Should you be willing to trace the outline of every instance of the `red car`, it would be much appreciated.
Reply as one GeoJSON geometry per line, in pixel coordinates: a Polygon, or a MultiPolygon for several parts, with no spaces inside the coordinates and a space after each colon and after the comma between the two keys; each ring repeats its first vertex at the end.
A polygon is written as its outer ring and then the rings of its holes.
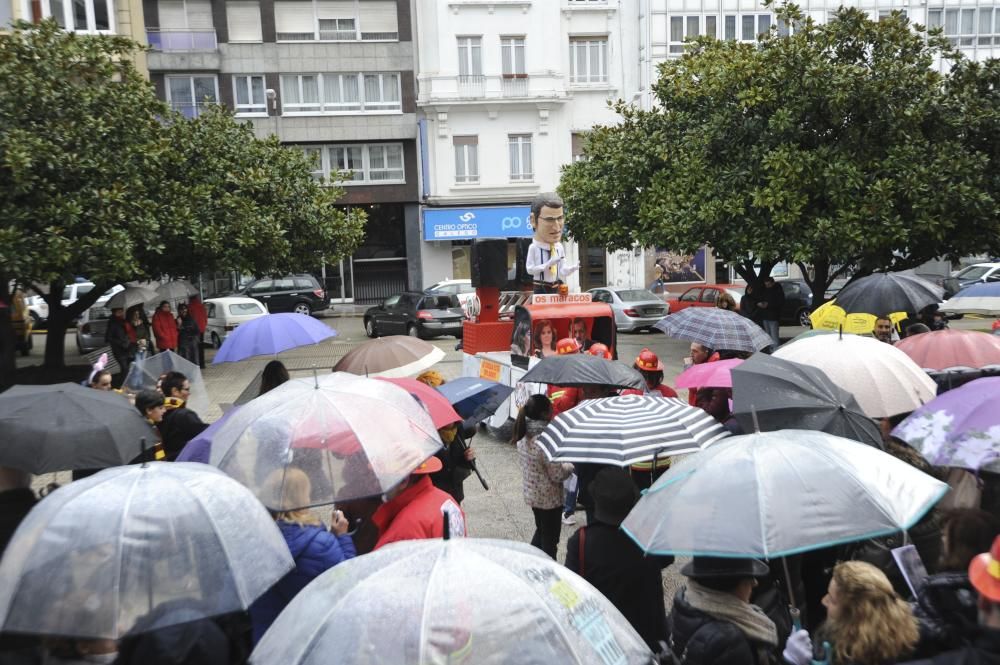
{"type": "Polygon", "coordinates": [[[723,291],[728,292],[734,299],[739,311],[739,303],[744,293],[744,287],[731,285],[706,284],[689,288],[678,297],[669,298],[667,301],[670,313],[675,313],[689,307],[714,307],[718,298],[723,291]]]}

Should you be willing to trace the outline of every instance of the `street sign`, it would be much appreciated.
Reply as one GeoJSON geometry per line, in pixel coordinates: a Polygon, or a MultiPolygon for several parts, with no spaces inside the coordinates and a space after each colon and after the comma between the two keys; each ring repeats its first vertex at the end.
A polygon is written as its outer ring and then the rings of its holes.
{"type": "Polygon", "coordinates": [[[530,206],[505,207],[439,208],[424,208],[423,216],[424,240],[432,241],[473,239],[480,238],[508,238],[529,237],[533,235],[528,219],[530,212],[530,206]]]}

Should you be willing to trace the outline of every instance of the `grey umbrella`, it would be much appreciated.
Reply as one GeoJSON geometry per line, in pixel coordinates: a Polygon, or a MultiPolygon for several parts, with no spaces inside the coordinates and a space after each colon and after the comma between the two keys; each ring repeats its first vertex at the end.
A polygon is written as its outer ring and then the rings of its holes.
{"type": "Polygon", "coordinates": [[[0,466],[6,466],[37,474],[64,470],[102,468],[127,464],[140,455],[143,438],[150,447],[160,439],[149,424],[122,394],[93,389],[69,383],[41,386],[15,386],[0,396],[0,466]]]}
{"type": "Polygon", "coordinates": [[[867,417],[851,393],[834,384],[822,370],[767,354],[757,353],[732,370],[734,414],[745,431],[773,431],[785,429],[815,430],[861,442],[882,449],[883,444],[880,432],[873,420],[867,417]]]}
{"type": "Polygon", "coordinates": [[[543,383],[564,386],[598,386],[602,385],[626,388],[644,389],[645,381],[637,371],[622,363],[587,354],[573,354],[547,357],[543,359],[523,376],[520,381],[524,383],[543,383]]]}
{"type": "Polygon", "coordinates": [[[911,275],[892,273],[877,273],[854,280],[836,294],[835,303],[847,313],[864,313],[880,315],[896,312],[918,312],[927,306],[939,303],[943,300],[943,289],[927,280],[911,275]]]}

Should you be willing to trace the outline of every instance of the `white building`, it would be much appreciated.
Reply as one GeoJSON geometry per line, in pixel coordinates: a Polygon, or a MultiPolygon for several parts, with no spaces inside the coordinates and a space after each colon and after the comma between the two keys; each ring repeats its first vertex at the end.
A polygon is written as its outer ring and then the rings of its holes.
{"type": "MultiPolygon", "coordinates": [[[[530,236],[526,206],[536,193],[553,190],[559,182],[560,168],[582,152],[579,134],[599,123],[615,123],[617,115],[607,105],[608,99],[638,100],[639,17],[637,3],[631,0],[418,0],[415,4],[415,32],[417,39],[417,80],[423,184],[421,263],[425,285],[441,279],[468,277],[471,240],[476,237],[508,237],[512,264],[518,237],[530,236]]],[[[610,279],[606,269],[619,262],[608,261],[603,248],[589,249],[566,243],[570,261],[584,259],[579,281],[570,286],[600,286],[610,279]]],[[[643,281],[640,260],[639,267],[636,283],[643,281]]]]}

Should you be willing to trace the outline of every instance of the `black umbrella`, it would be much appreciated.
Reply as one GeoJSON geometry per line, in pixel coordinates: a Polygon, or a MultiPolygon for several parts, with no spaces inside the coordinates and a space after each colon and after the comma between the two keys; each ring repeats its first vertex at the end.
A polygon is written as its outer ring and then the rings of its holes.
{"type": "Polygon", "coordinates": [[[822,370],[766,354],[758,353],[731,370],[733,385],[734,415],[746,431],[773,431],[783,429],[799,429],[814,430],[858,441],[882,449],[883,444],[880,432],[874,421],[867,417],[851,393],[835,385],[822,370]]]}
{"type": "Polygon", "coordinates": [[[864,313],[876,315],[885,315],[896,312],[918,312],[927,306],[939,303],[943,300],[943,289],[933,283],[913,275],[894,273],[876,273],[853,281],[843,288],[835,297],[836,304],[848,313],[864,313]]]}
{"type": "Polygon", "coordinates": [[[524,383],[536,382],[571,387],[603,385],[617,387],[642,389],[646,386],[643,377],[634,369],[622,363],[587,354],[556,355],[543,359],[519,380],[524,383]]]}
{"type": "Polygon", "coordinates": [[[15,386],[0,396],[0,465],[38,474],[64,470],[104,468],[129,463],[141,454],[143,438],[150,447],[160,439],[153,429],[125,397],[118,393],[102,391],[69,383],[41,386],[15,386]]]}

